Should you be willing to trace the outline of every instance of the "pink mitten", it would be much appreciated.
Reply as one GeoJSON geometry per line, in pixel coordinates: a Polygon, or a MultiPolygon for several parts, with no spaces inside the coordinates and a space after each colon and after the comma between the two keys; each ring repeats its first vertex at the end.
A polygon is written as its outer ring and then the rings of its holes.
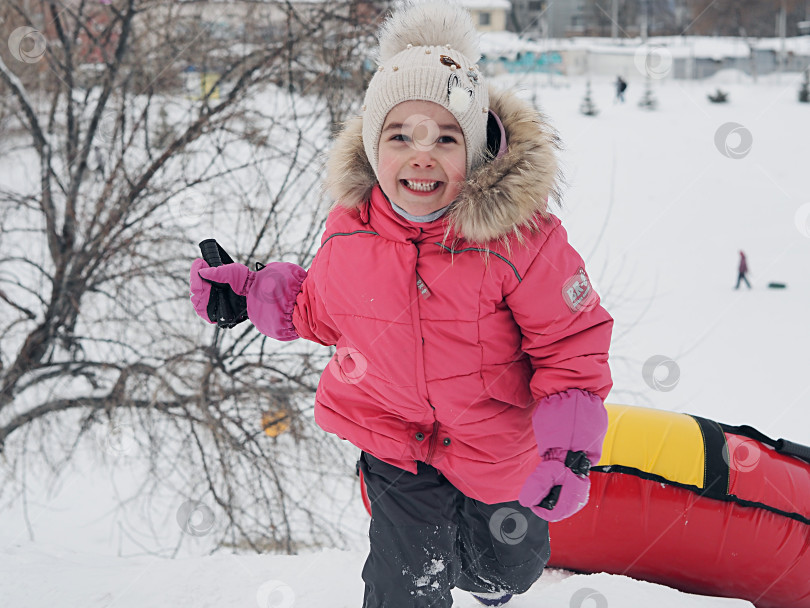
{"type": "Polygon", "coordinates": [[[208,281],[228,284],[236,294],[246,296],[248,317],[260,332],[270,337],[283,341],[290,341],[299,337],[292,324],[292,314],[296,299],[307,273],[304,269],[292,263],[274,262],[255,272],[240,264],[231,264],[215,267],[199,268],[199,276],[208,281]]]}
{"type": "Polygon", "coordinates": [[[543,460],[527,479],[519,496],[519,503],[530,508],[536,515],[550,522],[560,521],[578,512],[588,502],[590,482],[587,476],[590,465],[598,462],[601,457],[602,445],[607,429],[607,413],[600,397],[576,388],[543,398],[538,404],[532,417],[536,440],[543,460]]]}

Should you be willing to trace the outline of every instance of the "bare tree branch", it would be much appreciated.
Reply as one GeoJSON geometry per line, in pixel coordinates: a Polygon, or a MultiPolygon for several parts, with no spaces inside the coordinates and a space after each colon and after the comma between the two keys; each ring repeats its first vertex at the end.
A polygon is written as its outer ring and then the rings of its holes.
{"type": "Polygon", "coordinates": [[[343,535],[334,516],[309,504],[346,457],[342,444],[319,430],[313,420],[311,403],[319,374],[331,353],[309,344],[275,344],[247,324],[216,334],[194,316],[188,301],[187,273],[199,241],[210,236],[231,240],[235,260],[287,259],[307,266],[317,246],[326,210],[318,180],[323,153],[337,122],[356,110],[367,77],[359,52],[375,27],[372,19],[358,20],[357,1],[337,2],[328,6],[240,1],[216,4],[217,24],[228,23],[226,33],[215,38],[195,3],[169,3],[152,0],[115,0],[110,6],[77,0],[12,0],[9,19],[0,22],[4,40],[16,28],[35,23],[47,44],[41,58],[0,57],[0,89],[5,95],[0,118],[14,122],[18,134],[4,139],[0,154],[15,154],[14,166],[37,168],[34,176],[22,172],[0,189],[0,283],[0,344],[0,446],[5,464],[23,484],[22,471],[33,454],[58,476],[80,445],[96,432],[114,445],[117,429],[128,428],[151,473],[139,491],[207,496],[220,515],[219,543],[259,550],[293,551],[302,546],[339,541],[343,535]]]}

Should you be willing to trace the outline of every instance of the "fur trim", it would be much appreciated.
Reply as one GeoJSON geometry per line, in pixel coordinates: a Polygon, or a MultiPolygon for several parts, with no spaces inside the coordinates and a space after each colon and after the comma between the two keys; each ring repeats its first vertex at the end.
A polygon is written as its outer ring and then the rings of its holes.
{"type": "Polygon", "coordinates": [[[478,35],[469,12],[459,6],[446,2],[409,2],[394,12],[392,16],[384,22],[379,33],[379,60],[384,63],[400,52],[406,49],[408,44],[415,46],[444,46],[449,44],[451,48],[463,54],[472,63],[476,63],[480,58],[478,47],[478,35]]]}
{"type": "MultiPolygon", "coordinates": [[[[450,225],[457,235],[477,245],[499,240],[507,246],[514,236],[522,243],[522,230],[536,230],[538,221],[549,216],[549,200],[559,201],[561,178],[556,155],[560,148],[558,135],[541,114],[511,93],[490,89],[490,109],[499,116],[505,129],[508,149],[504,155],[486,162],[471,173],[449,212],[450,225]]],[[[338,205],[353,208],[361,205],[368,199],[377,180],[365,153],[362,138],[362,118],[355,118],[347,123],[329,155],[327,165],[326,187],[338,205]]]]}
{"type": "Polygon", "coordinates": [[[333,146],[327,157],[325,188],[336,202],[335,204],[351,208],[358,206],[368,199],[374,186],[377,182],[377,178],[365,152],[362,135],[363,125],[362,117],[355,117],[346,122],[344,128],[337,137],[333,146]]]}
{"type": "Polygon", "coordinates": [[[561,181],[556,153],[560,148],[559,136],[547,123],[542,115],[512,93],[495,91],[490,89],[490,108],[500,117],[506,133],[507,151],[503,156],[485,163],[472,172],[450,211],[450,221],[455,232],[469,241],[481,244],[500,239],[506,246],[513,235],[522,243],[521,231],[526,228],[532,230],[537,228],[538,215],[544,219],[549,216],[548,200],[560,200],[559,185],[561,181]]]}

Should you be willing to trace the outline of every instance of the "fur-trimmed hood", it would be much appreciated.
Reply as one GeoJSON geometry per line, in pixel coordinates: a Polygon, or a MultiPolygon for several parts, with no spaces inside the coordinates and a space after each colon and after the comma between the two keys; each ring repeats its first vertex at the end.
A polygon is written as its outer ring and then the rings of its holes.
{"type": "MultiPolygon", "coordinates": [[[[540,113],[512,93],[490,89],[490,108],[501,120],[506,134],[507,151],[472,171],[447,216],[456,235],[474,243],[485,243],[496,240],[508,241],[512,235],[521,240],[521,229],[536,229],[538,219],[549,216],[549,200],[560,200],[559,188],[561,180],[556,153],[560,148],[557,134],[540,113]]],[[[327,160],[326,187],[338,205],[350,208],[361,206],[369,197],[377,181],[364,149],[362,138],[362,117],[357,117],[347,122],[343,131],[339,134],[327,160]]]]}

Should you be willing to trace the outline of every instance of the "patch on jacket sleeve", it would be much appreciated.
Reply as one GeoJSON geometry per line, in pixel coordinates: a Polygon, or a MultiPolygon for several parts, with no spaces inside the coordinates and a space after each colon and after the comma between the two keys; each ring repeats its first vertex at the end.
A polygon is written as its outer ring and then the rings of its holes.
{"type": "Polygon", "coordinates": [[[575,274],[564,283],[562,290],[562,295],[565,302],[572,313],[575,313],[592,308],[598,303],[598,296],[592,288],[590,281],[584,269],[580,267],[575,274]]]}

